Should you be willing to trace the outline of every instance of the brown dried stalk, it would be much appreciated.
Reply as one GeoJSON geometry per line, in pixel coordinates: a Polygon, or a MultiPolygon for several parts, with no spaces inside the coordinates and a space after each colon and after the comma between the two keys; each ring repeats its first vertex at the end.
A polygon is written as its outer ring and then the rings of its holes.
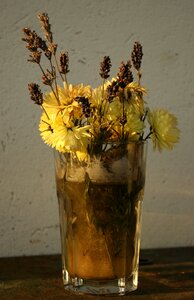
{"type": "Polygon", "coordinates": [[[142,61],[143,54],[142,50],[142,46],[139,42],[135,42],[133,48],[133,52],[132,50],[131,56],[134,68],[137,70],[138,82],[139,86],[140,84],[140,80],[142,75],[140,70],[142,61]]]}
{"type": "Polygon", "coordinates": [[[99,72],[100,76],[104,79],[106,79],[110,76],[109,74],[111,66],[112,66],[111,61],[109,56],[104,56],[103,60],[100,64],[100,74],[99,72]]]}
{"type": "Polygon", "coordinates": [[[124,62],[121,62],[121,64],[119,68],[119,71],[117,75],[119,83],[120,83],[120,87],[124,88],[128,84],[132,82],[133,80],[133,75],[131,71],[131,67],[132,67],[130,60],[125,64],[124,62]]]}

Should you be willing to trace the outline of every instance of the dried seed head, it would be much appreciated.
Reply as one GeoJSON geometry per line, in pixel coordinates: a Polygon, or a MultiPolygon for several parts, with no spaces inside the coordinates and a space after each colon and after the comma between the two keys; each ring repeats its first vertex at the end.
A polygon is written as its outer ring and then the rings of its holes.
{"type": "Polygon", "coordinates": [[[39,48],[39,43],[40,41],[38,36],[36,32],[35,31],[31,31],[31,29],[29,28],[23,28],[22,30],[24,34],[24,38],[21,39],[27,43],[26,47],[29,51],[33,52],[38,50],[37,49],[39,48]]]}
{"type": "Polygon", "coordinates": [[[132,60],[134,68],[138,71],[140,70],[143,54],[142,50],[142,46],[139,42],[135,42],[133,47],[133,51],[131,55],[132,60]]]}
{"type": "Polygon", "coordinates": [[[50,60],[51,60],[52,54],[52,53],[48,48],[44,53],[46,57],[50,60]]]}
{"type": "Polygon", "coordinates": [[[50,43],[54,42],[53,41],[52,33],[51,30],[51,26],[49,22],[49,19],[48,14],[44,13],[40,13],[39,15],[38,13],[38,18],[41,25],[42,30],[45,35],[46,40],[50,43]]]}
{"type": "Polygon", "coordinates": [[[28,61],[31,62],[35,63],[40,64],[41,57],[42,53],[39,51],[34,51],[36,52],[32,52],[30,55],[30,59],[29,57],[28,61]]]}
{"type": "Polygon", "coordinates": [[[67,74],[69,71],[69,59],[68,52],[63,52],[65,53],[61,53],[60,56],[60,73],[65,74],[67,74]]]}
{"type": "Polygon", "coordinates": [[[52,43],[52,45],[51,43],[49,47],[48,47],[51,53],[55,55],[57,50],[57,44],[52,43]]]}
{"type": "Polygon", "coordinates": [[[22,40],[26,42],[27,43],[26,48],[32,53],[30,56],[30,57],[29,61],[33,62],[40,63],[41,56],[41,52],[37,50],[40,49],[44,52],[45,56],[49,59],[51,59],[52,54],[50,50],[49,50],[45,41],[40,37],[39,37],[35,31],[32,31],[28,28],[23,28],[23,31],[25,36],[22,40]]]}
{"type": "Polygon", "coordinates": [[[54,67],[54,65],[52,71],[50,71],[47,69],[45,73],[42,77],[42,82],[43,84],[51,86],[53,82],[56,78],[56,71],[54,67]]]}
{"type": "Polygon", "coordinates": [[[100,76],[104,79],[106,79],[110,76],[109,74],[111,66],[112,66],[111,61],[109,56],[104,56],[104,58],[102,62],[100,64],[100,74],[99,72],[100,76]]]}
{"type": "Polygon", "coordinates": [[[107,90],[107,99],[109,103],[111,103],[115,97],[116,97],[119,90],[119,85],[117,81],[114,81],[108,86],[106,92],[107,90]]]}
{"type": "Polygon", "coordinates": [[[132,82],[133,80],[133,76],[131,70],[131,68],[132,66],[130,61],[129,60],[126,64],[123,62],[121,62],[121,63],[118,74],[117,75],[119,83],[120,81],[120,86],[123,88],[128,84],[132,82]]]}
{"type": "Polygon", "coordinates": [[[35,104],[40,105],[44,104],[43,103],[43,95],[38,84],[34,83],[30,83],[32,84],[28,84],[28,88],[30,93],[31,99],[31,100],[35,102],[35,104]]]}
{"type": "Polygon", "coordinates": [[[86,97],[76,97],[76,99],[81,105],[83,113],[87,119],[88,118],[89,118],[91,114],[91,109],[89,99],[86,97]]]}
{"type": "Polygon", "coordinates": [[[50,60],[50,58],[52,54],[55,55],[57,49],[57,45],[53,43],[53,36],[51,30],[51,26],[49,22],[49,19],[48,14],[44,13],[40,13],[38,16],[39,21],[41,25],[42,30],[49,45],[47,53],[44,54],[47,56],[50,60]]]}

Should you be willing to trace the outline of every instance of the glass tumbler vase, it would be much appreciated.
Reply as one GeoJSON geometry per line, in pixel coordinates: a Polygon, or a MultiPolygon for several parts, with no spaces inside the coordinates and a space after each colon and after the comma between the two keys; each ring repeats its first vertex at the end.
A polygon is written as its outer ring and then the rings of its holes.
{"type": "Polygon", "coordinates": [[[147,142],[134,142],[123,145],[108,145],[100,157],[92,155],[82,162],[75,155],[70,154],[55,152],[56,186],[59,205],[59,210],[62,256],[62,268],[63,280],[65,289],[77,294],[112,295],[123,295],[136,289],[138,284],[138,273],[140,242],[141,218],[141,209],[144,192],[147,142]]]}

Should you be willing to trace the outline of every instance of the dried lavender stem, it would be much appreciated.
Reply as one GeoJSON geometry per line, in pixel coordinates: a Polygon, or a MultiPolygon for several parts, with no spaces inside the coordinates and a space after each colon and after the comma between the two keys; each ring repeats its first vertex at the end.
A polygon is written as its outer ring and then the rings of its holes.
{"type": "MultiPolygon", "coordinates": [[[[57,84],[56,77],[55,75],[54,82],[55,82],[56,94],[58,101],[59,106],[60,104],[59,97],[57,84]]],[[[50,64],[52,72],[54,71],[54,68],[51,60],[50,59],[50,64]]]]}
{"type": "MultiPolygon", "coordinates": [[[[60,103],[58,98],[53,88],[52,84],[48,85],[50,86],[53,93],[57,101],[59,106],[60,106],[60,103]]],[[[41,63],[38,64],[44,76],[47,78],[47,76],[44,71],[41,65],[39,64],[41,63]]]]}
{"type": "Polygon", "coordinates": [[[58,63],[56,56],[57,55],[54,55],[55,63],[56,63],[57,69],[63,82],[65,81],[68,86],[66,75],[65,74],[65,79],[63,76],[60,71],[58,63]]]}
{"type": "MultiPolygon", "coordinates": [[[[105,88],[104,87],[105,83],[105,79],[103,79],[102,86],[102,98],[101,107],[101,111],[102,113],[103,105],[103,104],[105,100],[105,88]]],[[[106,108],[106,104],[105,102],[104,108],[103,115],[105,115],[106,108]]]]}
{"type": "Polygon", "coordinates": [[[46,110],[42,104],[41,106],[46,115],[48,119],[49,121],[50,119],[46,111],[46,110]]]}
{"type": "MultiPolygon", "coordinates": [[[[64,77],[65,75],[65,81],[67,85],[68,88],[67,77],[65,73],[64,77]]],[[[61,76],[63,75],[61,74],[60,72],[61,76]]]]}
{"type": "Polygon", "coordinates": [[[103,79],[102,86],[102,104],[104,100],[104,89],[105,79],[103,79]]]}
{"type": "Polygon", "coordinates": [[[108,111],[110,103],[107,101],[105,103],[104,112],[105,116],[106,115],[108,111]]]}
{"type": "Polygon", "coordinates": [[[142,75],[140,71],[140,70],[137,71],[138,83],[137,81],[138,85],[139,87],[140,85],[141,75],[142,75]]]}

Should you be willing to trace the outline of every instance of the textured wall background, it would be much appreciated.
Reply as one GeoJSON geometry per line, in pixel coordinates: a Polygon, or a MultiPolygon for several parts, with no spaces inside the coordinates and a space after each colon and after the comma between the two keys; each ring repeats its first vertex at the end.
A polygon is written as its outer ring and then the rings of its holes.
{"type": "Polygon", "coordinates": [[[121,0],[92,1],[88,0],[36,0],[30,1],[16,0],[0,0],[0,24],[1,28],[0,37],[0,70],[1,74],[0,87],[0,97],[1,101],[0,110],[1,117],[0,122],[0,151],[1,155],[0,174],[0,256],[56,253],[60,251],[57,199],[56,199],[52,150],[45,146],[39,137],[38,126],[40,114],[39,108],[30,102],[27,88],[27,84],[40,78],[40,74],[35,65],[25,63],[28,56],[24,44],[21,40],[21,28],[29,26],[39,31],[38,23],[35,15],[40,11],[48,12],[56,41],[59,45],[59,50],[65,49],[69,51],[71,72],[68,80],[74,83],[78,82],[89,83],[94,86],[99,84],[98,68],[99,62],[104,55],[110,55],[113,64],[112,77],[117,72],[117,68],[120,62],[128,59],[132,44],[137,40],[141,41],[144,50],[143,65],[143,84],[149,88],[148,102],[153,107],[165,107],[177,115],[182,133],[181,141],[173,152],[166,152],[162,154],[153,152],[150,144],[148,156],[146,190],[143,213],[142,248],[157,247],[166,247],[194,245],[194,171],[193,154],[194,140],[193,136],[194,130],[194,22],[193,14],[194,8],[194,0],[121,0]]]}

